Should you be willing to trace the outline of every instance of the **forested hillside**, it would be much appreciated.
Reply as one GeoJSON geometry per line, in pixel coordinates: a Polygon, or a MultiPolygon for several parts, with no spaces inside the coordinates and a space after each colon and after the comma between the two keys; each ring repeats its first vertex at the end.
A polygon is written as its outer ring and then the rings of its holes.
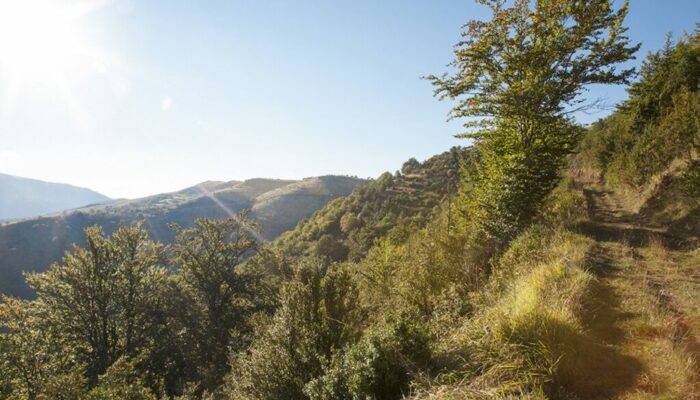
{"type": "MultiPolygon", "coordinates": [[[[616,8],[610,0],[484,2],[492,18],[466,23],[450,74],[429,77],[439,97],[454,101],[453,117],[465,119],[465,134],[474,146],[454,149],[420,163],[411,159],[395,174],[385,174],[348,195],[332,201],[271,244],[259,242],[259,224],[244,213],[219,221],[201,219],[193,227],[175,227],[176,239],[168,246],[149,238],[147,225],[124,226],[107,236],[97,228],[87,228],[85,247],[76,247],[48,271],[27,276],[38,297],[33,302],[4,297],[0,309],[0,397],[15,399],[288,399],[311,400],[349,399],[695,399],[700,397],[700,236],[698,232],[700,201],[700,32],[685,36],[648,57],[639,74],[618,65],[632,59],[639,48],[626,34],[627,2],[616,8]],[[629,97],[615,112],[587,129],[576,122],[570,110],[586,108],[585,89],[589,84],[629,84],[629,97]]],[[[262,194],[262,204],[274,206],[276,202],[262,194]]]]}
{"type": "Polygon", "coordinates": [[[395,238],[405,237],[408,231],[422,227],[433,214],[437,206],[456,198],[460,172],[466,163],[472,163],[469,149],[454,148],[449,151],[431,158],[422,163],[412,159],[404,163],[400,170],[393,174],[385,173],[376,180],[354,191],[351,195],[334,200],[308,220],[302,222],[295,229],[284,235],[278,240],[278,248],[287,255],[313,255],[333,261],[360,260],[376,239],[392,232],[395,238]],[[392,231],[397,225],[399,229],[392,231]]]}
{"type": "Polygon", "coordinates": [[[594,124],[582,141],[579,159],[581,166],[580,173],[592,175],[604,181],[608,187],[624,194],[625,204],[658,227],[668,227],[675,233],[681,235],[700,235],[700,217],[697,206],[697,200],[700,196],[700,162],[698,152],[700,145],[700,46],[697,35],[682,38],[677,44],[668,39],[666,46],[646,59],[640,71],[640,80],[629,87],[630,98],[612,115],[594,124]]]}
{"type": "Polygon", "coordinates": [[[162,243],[171,243],[177,234],[169,225],[177,224],[187,227],[193,226],[195,218],[226,219],[245,209],[249,209],[261,227],[260,235],[265,240],[274,239],[283,232],[294,228],[298,221],[307,217],[333,199],[349,194],[356,187],[366,183],[361,179],[339,176],[323,176],[296,181],[268,179],[253,179],[242,182],[206,182],[177,192],[162,194],[134,200],[121,200],[32,219],[0,225],[0,293],[28,298],[34,294],[25,282],[22,272],[44,271],[54,262],[59,261],[65,251],[70,250],[73,243],[85,244],[84,228],[97,224],[109,235],[121,225],[127,225],[142,221],[147,228],[151,238],[162,243]]]}

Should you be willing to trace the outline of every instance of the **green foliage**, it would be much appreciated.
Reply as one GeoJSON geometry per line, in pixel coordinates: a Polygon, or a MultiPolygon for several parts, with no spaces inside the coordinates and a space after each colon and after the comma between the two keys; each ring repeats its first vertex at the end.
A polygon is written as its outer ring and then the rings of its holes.
{"type": "Polygon", "coordinates": [[[683,183],[683,187],[686,195],[692,198],[700,199],[700,160],[694,160],[690,165],[684,177],[683,183]]]}
{"type": "Polygon", "coordinates": [[[439,97],[459,100],[451,113],[451,118],[468,118],[466,137],[475,140],[480,160],[473,178],[473,191],[463,208],[476,239],[499,251],[536,216],[545,197],[556,185],[567,155],[572,152],[581,131],[570,118],[571,111],[585,106],[579,95],[586,85],[624,83],[633,75],[633,70],[616,71],[616,64],[629,60],[639,47],[630,45],[623,22],[627,12],[627,2],[616,12],[609,0],[578,2],[559,0],[538,1],[533,6],[530,0],[516,0],[510,8],[502,0],[481,0],[493,13],[489,21],[470,21],[465,25],[464,40],[455,48],[454,75],[430,76],[439,97]]]}
{"type": "Polygon", "coordinates": [[[70,344],[62,340],[59,326],[45,325],[47,316],[44,309],[34,303],[5,297],[0,304],[0,365],[0,388],[4,387],[8,399],[72,399],[74,393],[82,393],[82,387],[84,383],[83,370],[70,353],[70,344]]]}
{"type": "Polygon", "coordinates": [[[349,399],[369,399],[384,400],[401,399],[409,393],[409,384],[416,375],[424,372],[430,365],[430,352],[428,330],[420,321],[420,316],[408,313],[389,320],[370,329],[360,341],[350,346],[341,353],[336,353],[321,377],[312,381],[306,386],[305,391],[311,400],[349,399]]]}
{"type": "Polygon", "coordinates": [[[449,151],[425,161],[422,165],[414,159],[404,164],[403,170],[395,175],[386,173],[377,179],[356,190],[348,196],[334,200],[308,220],[302,222],[294,230],[283,235],[277,243],[279,250],[288,255],[303,256],[315,256],[331,261],[360,260],[373,244],[375,240],[386,235],[393,230],[408,227],[412,229],[425,225],[435,208],[443,201],[456,193],[461,165],[469,151],[461,148],[454,148],[449,151]]]}
{"type": "Polygon", "coordinates": [[[282,287],[281,294],[281,305],[269,324],[260,327],[255,341],[249,349],[234,356],[232,361],[233,369],[228,381],[229,397],[233,399],[305,399],[304,388],[308,382],[320,375],[333,354],[355,339],[360,333],[361,311],[357,305],[357,290],[348,271],[338,264],[326,268],[318,261],[297,265],[293,278],[282,287]]]}
{"type": "Polygon", "coordinates": [[[90,400],[156,400],[157,398],[146,386],[141,377],[136,366],[135,360],[128,360],[122,357],[110,366],[108,370],[104,374],[100,376],[99,383],[96,387],[91,390],[86,398],[90,400]]]}
{"type": "Polygon", "coordinates": [[[119,228],[112,237],[105,237],[97,226],[86,229],[88,248],[76,247],[74,253],[65,255],[62,265],[55,264],[46,273],[29,275],[27,279],[40,296],[36,305],[44,310],[47,319],[44,323],[55,328],[61,334],[78,361],[86,366],[86,375],[92,384],[120,357],[137,355],[150,345],[150,341],[163,328],[155,322],[162,303],[157,288],[163,286],[166,274],[162,266],[161,246],[147,240],[147,232],[139,225],[119,228]]]}
{"type": "Polygon", "coordinates": [[[232,334],[239,337],[250,329],[246,324],[248,316],[257,311],[254,299],[255,276],[240,272],[243,261],[257,252],[260,245],[258,226],[248,219],[243,211],[234,218],[218,221],[202,219],[196,220],[194,227],[185,229],[175,226],[178,236],[171,248],[173,264],[179,267],[179,273],[175,278],[175,291],[172,295],[177,301],[177,309],[172,310],[172,324],[178,327],[177,335],[184,353],[184,364],[197,369],[187,371],[186,380],[201,382],[201,389],[213,390],[221,385],[224,376],[228,371],[228,349],[243,346],[242,340],[232,341],[232,334]]]}
{"type": "Polygon", "coordinates": [[[349,251],[348,247],[343,242],[339,241],[331,234],[325,234],[319,238],[315,246],[315,254],[329,263],[334,262],[339,262],[347,259],[349,251]]]}
{"type": "MultiPolygon", "coordinates": [[[[476,260],[461,236],[455,235],[450,231],[449,216],[451,210],[442,210],[425,228],[413,231],[402,243],[393,243],[390,237],[381,240],[369,251],[365,259],[357,264],[358,283],[361,288],[362,300],[366,308],[379,315],[395,310],[400,307],[418,310],[425,315],[430,315],[438,308],[443,307],[444,298],[451,290],[464,295],[470,290],[473,290],[484,277],[480,262],[476,260]]],[[[463,309],[469,301],[463,300],[456,308],[463,309]]]]}
{"type": "Polygon", "coordinates": [[[666,170],[674,159],[689,160],[697,159],[700,149],[700,36],[686,36],[674,45],[669,40],[663,50],[649,55],[642,68],[640,80],[629,88],[630,97],[616,113],[596,123],[588,133],[582,144],[582,159],[601,173],[611,186],[637,186],[647,184],[653,176],[666,170]]]}
{"type": "Polygon", "coordinates": [[[149,241],[147,233],[140,224],[120,228],[111,236],[105,236],[98,227],[85,229],[87,247],[75,246],[73,253],[66,253],[61,265],[55,264],[45,273],[28,275],[27,279],[37,292],[39,298],[30,302],[5,297],[0,304],[0,364],[5,372],[0,379],[0,389],[31,399],[154,399],[181,393],[188,381],[196,382],[195,391],[199,397],[206,389],[218,389],[227,370],[228,349],[246,344],[243,333],[249,330],[248,322],[252,314],[269,307],[270,296],[253,297],[269,290],[261,277],[260,267],[268,262],[264,256],[247,267],[242,263],[257,251],[259,243],[253,224],[242,214],[235,219],[221,221],[199,220],[194,228],[177,229],[179,235],[175,244],[166,253],[162,245],[149,241]],[[167,265],[180,267],[174,275],[167,265]]]}

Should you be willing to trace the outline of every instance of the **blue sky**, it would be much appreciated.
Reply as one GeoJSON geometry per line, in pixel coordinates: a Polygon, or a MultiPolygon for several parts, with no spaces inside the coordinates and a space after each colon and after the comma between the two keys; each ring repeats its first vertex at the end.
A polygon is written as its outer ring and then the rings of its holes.
{"type": "MultiPolygon", "coordinates": [[[[445,122],[450,104],[433,99],[431,85],[419,77],[444,71],[464,21],[484,16],[484,10],[469,0],[374,0],[334,1],[304,0],[152,1],[118,0],[111,1],[25,0],[50,7],[34,7],[18,11],[8,2],[4,15],[16,14],[17,28],[6,28],[0,47],[0,172],[90,187],[112,197],[136,197],[179,189],[206,180],[227,180],[257,177],[294,178],[327,174],[343,174],[371,177],[397,169],[410,156],[421,160],[464,142],[451,137],[460,130],[459,124],[445,122]],[[74,13],[42,13],[36,10],[81,10],[74,13]]],[[[662,46],[666,32],[691,31],[700,19],[700,4],[695,0],[632,0],[628,24],[631,38],[644,44],[636,65],[648,51],[662,46]]],[[[624,87],[594,88],[589,95],[615,103],[625,98],[624,87]]],[[[584,123],[600,118],[605,113],[580,117],[584,123]]]]}

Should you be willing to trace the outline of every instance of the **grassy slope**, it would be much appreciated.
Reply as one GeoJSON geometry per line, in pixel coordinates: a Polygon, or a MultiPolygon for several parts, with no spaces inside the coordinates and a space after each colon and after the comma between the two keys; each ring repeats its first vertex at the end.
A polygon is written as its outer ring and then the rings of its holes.
{"type": "MultiPolygon", "coordinates": [[[[280,239],[278,246],[285,254],[329,257],[356,272],[362,307],[368,312],[363,341],[345,350],[340,366],[325,374],[320,385],[353,385],[351,398],[365,398],[365,394],[394,390],[414,399],[517,398],[590,399],[699,398],[700,316],[700,284],[698,238],[700,195],[689,194],[700,149],[700,94],[696,52],[681,46],[670,57],[650,63],[625,106],[589,130],[579,156],[574,159],[569,174],[551,198],[544,216],[509,245],[509,249],[491,264],[451,221],[461,215],[438,190],[450,185],[449,175],[439,174],[426,181],[432,186],[412,185],[414,178],[447,169],[415,164],[398,176],[386,175],[348,197],[333,202],[280,239]],[[396,343],[385,348],[372,341],[372,329],[402,310],[410,310],[412,322],[427,325],[429,363],[396,343]],[[416,209],[430,212],[412,214],[415,201],[423,202],[416,209]]],[[[392,337],[398,343],[406,342],[400,335],[392,337]]],[[[461,189],[468,197],[469,186],[461,189]]]]}
{"type": "Polygon", "coordinates": [[[522,234],[499,261],[488,285],[478,294],[475,315],[442,337],[438,346],[438,359],[442,360],[445,373],[419,387],[414,396],[418,399],[504,398],[560,398],[583,399],[606,398],[633,399],[660,398],[687,399],[700,398],[700,288],[700,251],[696,237],[689,235],[681,237],[625,207],[629,194],[604,189],[596,182],[568,181],[557,191],[555,207],[561,215],[552,221],[539,224],[522,234]]]}
{"type": "Polygon", "coordinates": [[[437,357],[442,363],[438,376],[418,384],[413,396],[417,399],[512,398],[608,399],[700,399],[700,187],[700,85],[700,38],[697,34],[650,56],[642,69],[641,79],[630,88],[630,98],[616,113],[594,125],[583,140],[580,154],[573,159],[568,178],[554,195],[549,217],[520,235],[496,263],[488,284],[473,295],[475,313],[438,337],[437,357]]]}

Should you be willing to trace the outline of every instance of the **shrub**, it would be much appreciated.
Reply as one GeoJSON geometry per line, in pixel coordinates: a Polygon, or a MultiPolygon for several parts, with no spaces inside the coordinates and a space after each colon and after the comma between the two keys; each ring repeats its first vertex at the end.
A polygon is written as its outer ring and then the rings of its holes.
{"type": "Polygon", "coordinates": [[[299,264],[292,280],[284,285],[281,292],[281,305],[269,325],[260,328],[255,340],[249,349],[232,357],[232,372],[228,378],[227,393],[230,399],[305,399],[304,388],[307,383],[320,375],[334,353],[355,340],[359,333],[359,324],[362,319],[357,306],[357,292],[350,275],[339,265],[325,267],[318,262],[299,264]]]}
{"type": "Polygon", "coordinates": [[[426,370],[430,363],[430,353],[426,328],[420,321],[419,317],[413,314],[405,314],[373,328],[357,343],[348,347],[343,353],[336,353],[331,363],[323,376],[311,382],[306,386],[305,391],[312,400],[351,399],[360,399],[389,400],[402,398],[408,394],[410,381],[421,371],[426,370]]]}

